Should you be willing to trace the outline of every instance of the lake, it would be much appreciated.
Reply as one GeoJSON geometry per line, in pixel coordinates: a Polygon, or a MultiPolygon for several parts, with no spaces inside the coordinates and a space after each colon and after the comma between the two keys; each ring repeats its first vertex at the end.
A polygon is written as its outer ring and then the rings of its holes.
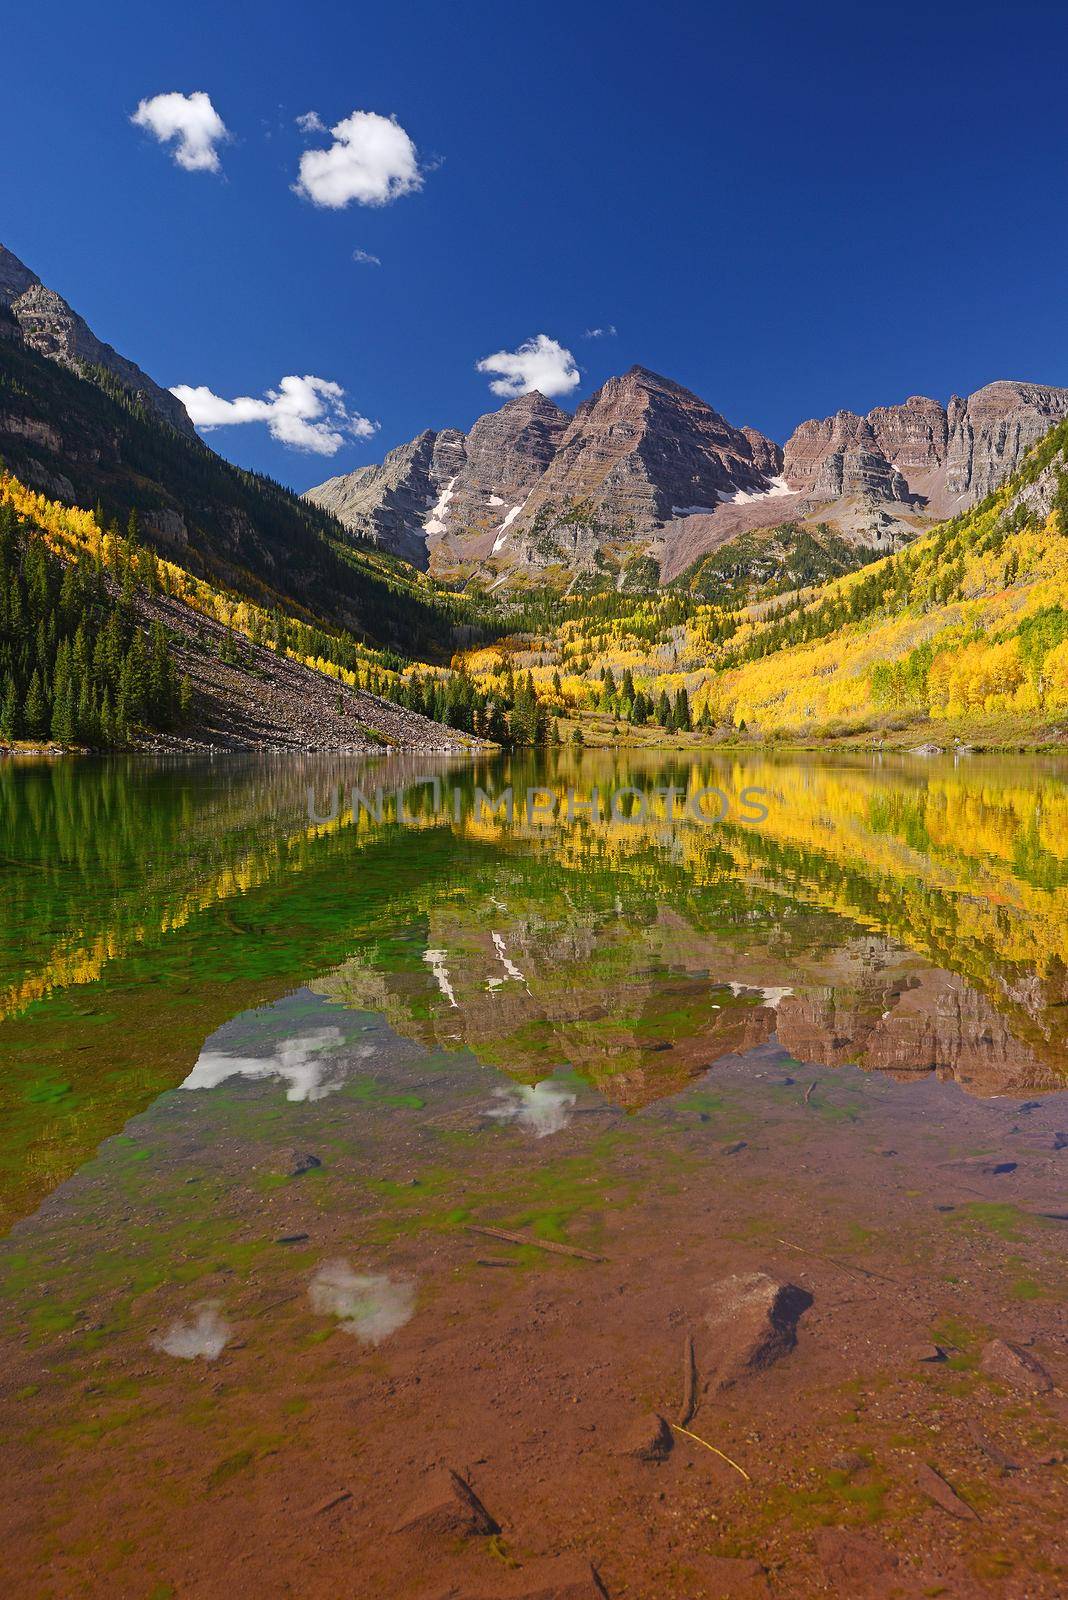
{"type": "Polygon", "coordinates": [[[1068,766],[1050,757],[779,757],[755,751],[707,756],[559,751],[470,762],[419,757],[0,763],[0,1164],[5,1571],[21,1595],[225,1595],[530,1597],[900,1595],[1043,1597],[1064,1593],[1068,1036],[1068,766]]]}

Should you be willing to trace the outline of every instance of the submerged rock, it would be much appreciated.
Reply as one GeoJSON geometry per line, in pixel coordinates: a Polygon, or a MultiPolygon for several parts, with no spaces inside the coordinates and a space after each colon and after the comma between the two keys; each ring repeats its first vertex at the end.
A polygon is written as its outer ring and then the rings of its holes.
{"type": "Polygon", "coordinates": [[[950,1515],[960,1520],[980,1521],[975,1510],[961,1498],[942,1475],[926,1463],[921,1463],[916,1472],[916,1483],[921,1492],[950,1515]]]}
{"type": "Polygon", "coordinates": [[[713,1337],[709,1388],[723,1390],[749,1374],[765,1370],[795,1347],[798,1320],[814,1301],[812,1295],[801,1287],[777,1280],[763,1272],[731,1275],[712,1286],[705,1323],[713,1337]]]}
{"type": "Polygon", "coordinates": [[[287,1173],[291,1177],[297,1177],[322,1166],[322,1160],[312,1153],[292,1151],[288,1159],[287,1173]]]}
{"type": "Polygon", "coordinates": [[[921,1363],[939,1363],[947,1360],[947,1352],[940,1346],[933,1343],[921,1341],[911,1346],[910,1353],[914,1361],[921,1363]]]}
{"type": "Polygon", "coordinates": [[[568,1556],[559,1556],[528,1563],[512,1574],[491,1580],[487,1584],[448,1590],[443,1594],[438,1591],[426,1600],[610,1600],[607,1592],[596,1571],[587,1560],[568,1556]]]}
{"type": "Polygon", "coordinates": [[[859,1598],[877,1588],[879,1593],[886,1592],[882,1586],[898,1566],[898,1558],[882,1541],[870,1535],[853,1530],[822,1528],[816,1532],[814,1539],[816,1554],[824,1573],[833,1586],[834,1594],[859,1598]]]}
{"type": "Polygon", "coordinates": [[[1005,1175],[1016,1170],[1018,1163],[1010,1158],[1002,1158],[995,1156],[972,1157],[940,1163],[943,1169],[961,1172],[966,1175],[987,1177],[1005,1175]]]}
{"type": "Polygon", "coordinates": [[[500,1531],[498,1523],[491,1516],[468,1483],[457,1473],[448,1468],[434,1474],[423,1496],[394,1526],[393,1533],[410,1533],[444,1540],[493,1535],[500,1531]]]}
{"type": "Polygon", "coordinates": [[[692,1558],[692,1565],[702,1581],[700,1593],[717,1596],[717,1600],[771,1600],[771,1591],[764,1568],[758,1560],[750,1558],[706,1556],[692,1558]]]}
{"type": "Polygon", "coordinates": [[[1037,1393],[1047,1392],[1053,1388],[1053,1380],[1050,1374],[1038,1359],[1019,1346],[1001,1339],[993,1339],[985,1345],[982,1353],[981,1368],[987,1375],[1005,1383],[1037,1393]]]}
{"type": "Polygon", "coordinates": [[[654,1412],[635,1420],[624,1436],[620,1453],[642,1461],[657,1462],[665,1460],[672,1450],[673,1438],[670,1426],[664,1417],[654,1412]]]}

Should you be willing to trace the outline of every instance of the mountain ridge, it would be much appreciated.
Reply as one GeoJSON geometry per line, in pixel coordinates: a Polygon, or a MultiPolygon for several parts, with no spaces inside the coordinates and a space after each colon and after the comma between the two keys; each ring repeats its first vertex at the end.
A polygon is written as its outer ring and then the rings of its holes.
{"type": "Polygon", "coordinates": [[[582,576],[620,588],[637,560],[654,562],[661,582],[674,581],[709,554],[754,529],[785,523],[824,524],[855,549],[889,554],[939,519],[970,508],[1004,481],[1043,434],[1068,414],[1068,388],[1001,378],[947,404],[920,395],[861,414],[846,410],[800,423],[783,447],[748,425],[737,428],[691,390],[640,365],[604,383],[569,416],[535,391],[479,418],[467,435],[456,429],[430,430],[390,452],[382,464],[338,476],[308,490],[304,497],[330,511],[348,528],[449,581],[477,576],[492,585],[548,581],[565,588],[582,576]],[[522,406],[547,414],[538,449],[517,468],[515,420],[522,406]]]}
{"type": "Polygon", "coordinates": [[[0,303],[10,312],[27,344],[46,357],[86,376],[85,369],[102,368],[126,388],[140,395],[163,420],[187,437],[196,437],[194,426],[182,402],[152,379],[138,365],[98,338],[86,322],[58,292],[46,286],[41,279],[4,245],[0,243],[0,303]]]}

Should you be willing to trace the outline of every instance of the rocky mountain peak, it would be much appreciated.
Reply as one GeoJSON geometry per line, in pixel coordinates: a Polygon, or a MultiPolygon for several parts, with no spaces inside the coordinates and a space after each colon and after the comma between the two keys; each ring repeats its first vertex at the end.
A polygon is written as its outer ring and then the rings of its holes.
{"type": "Polygon", "coordinates": [[[477,420],[466,439],[467,480],[463,487],[484,490],[486,495],[514,501],[517,496],[524,497],[549,464],[571,420],[571,416],[537,391],[508,400],[499,411],[486,414],[477,420]]]}
{"type": "Polygon", "coordinates": [[[426,434],[390,453],[380,467],[362,469],[307,492],[352,528],[442,575],[552,569],[561,577],[620,572],[634,556],[653,556],[666,580],[741,533],[789,520],[829,522],[852,545],[890,550],[934,519],[967,507],[1002,481],[1039,437],[1068,411],[1068,390],[1005,380],[945,405],[923,394],[862,414],[846,409],[800,424],[784,448],[752,427],[736,428],[692,390],[637,364],[608,380],[570,416],[535,390],[479,418],[466,435],[451,429],[426,434]]]}
{"type": "Polygon", "coordinates": [[[0,300],[9,307],[15,299],[40,282],[36,275],[8,249],[0,243],[0,300]]]}
{"type": "Polygon", "coordinates": [[[625,542],[633,542],[635,532],[662,525],[681,511],[712,508],[738,492],[758,494],[767,490],[766,474],[754,459],[754,443],[690,390],[643,367],[637,366],[610,380],[579,407],[554,456],[517,519],[516,537],[537,524],[537,550],[526,540],[525,559],[553,559],[554,525],[572,527],[573,506],[593,504],[599,521],[625,542]]]}
{"type": "Polygon", "coordinates": [[[10,251],[0,244],[0,301],[9,309],[25,341],[40,354],[80,373],[94,366],[108,371],[125,387],[140,395],[165,421],[184,434],[195,437],[194,427],[182,403],[150,378],[141,368],[98,338],[80,315],[56,292],[47,286],[10,251]]]}

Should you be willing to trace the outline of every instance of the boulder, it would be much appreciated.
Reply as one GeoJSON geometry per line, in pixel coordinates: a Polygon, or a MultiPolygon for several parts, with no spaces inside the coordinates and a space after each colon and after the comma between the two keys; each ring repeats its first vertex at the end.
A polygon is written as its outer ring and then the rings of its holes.
{"type": "Polygon", "coordinates": [[[395,1525],[392,1531],[448,1541],[496,1534],[501,1530],[468,1483],[455,1471],[444,1469],[433,1475],[423,1495],[395,1525]]]}
{"type": "Polygon", "coordinates": [[[892,1575],[898,1564],[898,1558],[879,1539],[858,1531],[841,1529],[823,1528],[816,1532],[814,1542],[817,1558],[836,1595],[847,1596],[855,1600],[874,1591],[885,1593],[885,1581],[892,1575]]]}
{"type": "Polygon", "coordinates": [[[960,1520],[979,1521],[978,1515],[972,1507],[960,1497],[947,1481],[939,1472],[926,1463],[920,1463],[916,1473],[916,1484],[920,1491],[929,1499],[950,1515],[960,1520]]]}
{"type": "Polygon", "coordinates": [[[596,1571],[587,1560],[568,1556],[559,1556],[527,1563],[518,1571],[480,1585],[448,1590],[445,1595],[438,1594],[426,1600],[610,1600],[596,1571]]]}
{"type": "Polygon", "coordinates": [[[715,1600],[771,1600],[771,1591],[764,1567],[757,1559],[708,1556],[703,1557],[687,1556],[687,1565],[693,1568],[701,1581],[697,1593],[715,1600]]]}
{"type": "Polygon", "coordinates": [[[658,1413],[652,1412],[635,1420],[625,1434],[620,1449],[621,1454],[646,1462],[660,1462],[667,1458],[673,1448],[673,1437],[669,1423],[658,1413]]]}
{"type": "Polygon", "coordinates": [[[981,1370],[994,1379],[1033,1393],[1043,1393],[1053,1389],[1053,1380],[1050,1374],[1038,1359],[1019,1346],[1001,1339],[993,1339],[984,1346],[981,1361],[981,1370]]]}
{"type": "Polygon", "coordinates": [[[705,1323],[711,1336],[708,1388],[724,1390],[746,1376],[766,1370],[796,1346],[798,1319],[813,1302],[812,1294],[800,1287],[776,1279],[762,1271],[732,1275],[719,1281],[709,1290],[705,1323]]]}

